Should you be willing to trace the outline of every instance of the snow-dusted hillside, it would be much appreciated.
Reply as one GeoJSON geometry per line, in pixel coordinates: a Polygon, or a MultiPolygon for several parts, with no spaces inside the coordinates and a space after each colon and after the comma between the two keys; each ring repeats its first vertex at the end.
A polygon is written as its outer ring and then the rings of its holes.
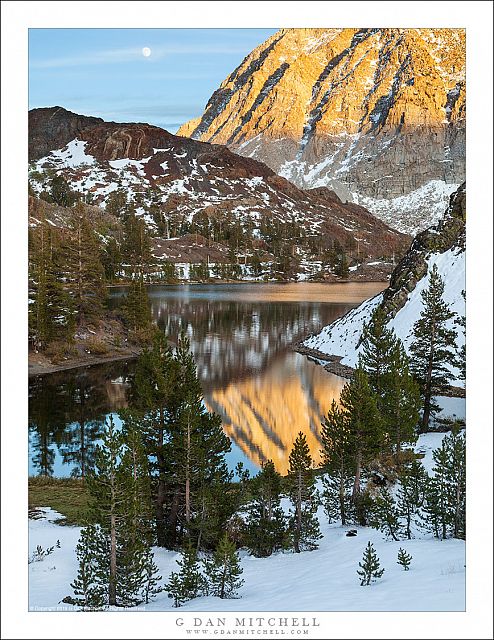
{"type": "MultiPolygon", "coordinates": [[[[186,603],[178,610],[174,609],[166,591],[140,610],[155,611],[333,611],[462,611],[465,607],[465,542],[457,539],[437,540],[426,534],[418,534],[416,540],[386,541],[383,534],[371,528],[357,527],[357,537],[346,537],[347,527],[328,524],[322,508],[318,512],[323,537],[317,550],[300,554],[277,553],[267,558],[255,558],[241,550],[241,562],[245,583],[239,592],[239,599],[223,600],[213,597],[201,597],[186,603]],[[382,579],[368,587],[361,587],[356,572],[365,547],[369,539],[373,543],[385,571],[382,579]],[[404,572],[396,561],[399,547],[405,548],[413,557],[410,571],[404,572]]],[[[38,544],[45,548],[55,545],[60,539],[60,547],[44,560],[29,565],[29,610],[73,610],[72,606],[59,604],[64,597],[71,594],[70,583],[78,573],[75,549],[81,528],[56,525],[53,521],[60,515],[47,507],[43,519],[29,521],[29,554],[33,552],[38,544]]],[[[165,585],[171,572],[177,570],[178,553],[155,547],[155,558],[165,585]]],[[[439,445],[444,434],[423,434],[417,444],[417,451],[425,454],[424,461],[427,468],[432,466],[431,450],[439,445]]]]}
{"type": "Polygon", "coordinates": [[[419,188],[405,195],[389,199],[378,199],[353,193],[353,201],[366,208],[377,217],[394,229],[414,236],[419,232],[438,222],[446,208],[450,197],[460,185],[447,183],[441,180],[432,180],[419,188]]]}
{"type": "MultiPolygon", "coordinates": [[[[428,287],[431,270],[435,264],[444,283],[443,299],[457,316],[449,321],[449,328],[456,330],[456,345],[458,349],[465,343],[465,334],[456,322],[459,317],[465,316],[465,243],[466,187],[465,182],[450,197],[448,206],[443,216],[436,225],[420,233],[414,240],[409,249],[392,274],[389,287],[373,298],[366,300],[362,304],[303,342],[303,346],[324,355],[340,357],[342,366],[355,367],[361,348],[359,344],[364,324],[377,306],[382,306],[390,318],[388,325],[403,342],[407,352],[411,344],[413,326],[420,316],[423,306],[421,293],[428,287]]],[[[459,379],[459,369],[450,366],[450,385],[464,387],[464,382],[459,379]]]]}
{"type": "Polygon", "coordinates": [[[235,154],[226,147],[175,136],[165,130],[149,125],[100,122],[79,130],[76,137],[67,140],[66,128],[80,117],[59,108],[31,110],[30,115],[30,136],[41,141],[50,140],[50,153],[44,153],[46,145],[32,151],[29,173],[31,193],[37,196],[50,192],[53,176],[62,177],[75,192],[83,197],[86,202],[120,214],[126,205],[130,205],[137,215],[143,217],[154,234],[166,238],[184,235],[192,222],[200,227],[198,231],[213,241],[225,236],[225,229],[238,226],[239,231],[256,243],[262,242],[275,229],[290,225],[290,234],[317,235],[339,242],[343,246],[354,246],[358,239],[360,256],[379,258],[402,252],[410,239],[390,228],[360,205],[343,203],[330,189],[303,190],[277,175],[262,162],[235,154]],[[50,130],[51,116],[61,119],[60,129],[50,130]]]}
{"type": "MultiPolygon", "coordinates": [[[[435,263],[445,284],[444,299],[453,311],[461,316],[465,315],[465,302],[461,293],[465,288],[465,252],[459,248],[453,248],[441,254],[433,254],[427,259],[428,272],[418,283],[409,295],[405,304],[388,324],[403,342],[407,351],[411,342],[411,333],[413,325],[419,317],[423,308],[421,292],[428,287],[430,271],[435,263]]],[[[341,363],[352,367],[356,365],[360,351],[359,343],[364,323],[368,321],[371,313],[383,301],[383,293],[365,301],[358,307],[322,330],[319,334],[307,339],[303,344],[308,347],[329,355],[342,356],[341,363]]],[[[455,368],[451,368],[451,385],[464,386],[463,382],[458,379],[459,371],[455,368]]],[[[457,348],[465,343],[463,331],[457,332],[457,348]]],[[[453,319],[449,323],[449,328],[456,328],[453,319]]]]}

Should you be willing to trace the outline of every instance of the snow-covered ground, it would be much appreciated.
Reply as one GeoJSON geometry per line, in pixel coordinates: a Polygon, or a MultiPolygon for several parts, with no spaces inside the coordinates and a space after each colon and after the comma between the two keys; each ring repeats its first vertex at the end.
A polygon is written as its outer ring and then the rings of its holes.
{"type": "MultiPolygon", "coordinates": [[[[461,316],[465,315],[465,302],[461,292],[465,289],[465,252],[459,249],[452,249],[440,254],[432,254],[428,259],[428,272],[417,284],[409,296],[405,304],[388,324],[403,342],[407,351],[412,341],[411,331],[423,308],[421,292],[428,287],[430,271],[435,263],[445,285],[443,298],[452,311],[461,316]]],[[[372,312],[382,300],[382,293],[373,298],[365,301],[359,306],[323,329],[320,333],[307,339],[303,345],[329,355],[342,356],[341,363],[353,367],[357,364],[360,349],[357,345],[361,335],[364,323],[368,321],[372,312]]],[[[448,324],[448,328],[455,328],[457,332],[456,344],[458,349],[464,344],[465,338],[462,330],[458,330],[452,319],[448,324]]],[[[451,374],[450,382],[456,386],[465,386],[458,378],[459,372],[457,368],[450,368],[451,374]]]]}
{"type": "MultiPolygon", "coordinates": [[[[318,550],[299,554],[278,553],[268,558],[257,559],[241,551],[244,584],[239,592],[239,599],[223,600],[212,597],[202,597],[186,603],[179,611],[463,611],[465,607],[465,541],[453,539],[440,541],[427,534],[412,540],[390,541],[385,539],[382,533],[370,528],[329,525],[321,507],[318,512],[323,536],[318,550]],[[382,579],[367,587],[361,587],[356,572],[368,540],[373,543],[385,571],[382,579]],[[410,571],[406,572],[396,563],[400,546],[413,556],[410,571]],[[357,537],[346,537],[347,528],[357,528],[357,537]]],[[[47,559],[29,564],[29,607],[31,611],[74,610],[71,606],[62,604],[61,600],[71,593],[70,584],[77,572],[75,549],[81,528],[56,525],[53,521],[61,516],[47,507],[41,520],[29,520],[29,555],[39,545],[45,548],[61,543],[47,559]]],[[[415,449],[424,455],[423,462],[428,472],[433,468],[432,450],[438,447],[444,434],[433,433],[421,435],[415,449]]],[[[177,569],[177,553],[155,547],[155,558],[165,585],[171,572],[177,569]]],[[[172,602],[164,591],[150,605],[140,606],[139,610],[158,611],[173,610],[172,602]]]]}

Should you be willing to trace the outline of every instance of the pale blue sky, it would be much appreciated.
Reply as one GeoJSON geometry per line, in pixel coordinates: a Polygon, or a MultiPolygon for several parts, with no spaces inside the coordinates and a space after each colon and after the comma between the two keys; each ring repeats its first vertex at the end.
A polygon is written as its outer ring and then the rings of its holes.
{"type": "Polygon", "coordinates": [[[277,29],[29,29],[29,108],[55,106],[61,106],[75,112],[122,122],[146,122],[163,127],[174,133],[184,121],[201,115],[210,96],[219,85],[238,65],[249,52],[274,33],[277,29]],[[151,55],[145,58],[141,52],[144,47],[151,48],[151,55]]]}

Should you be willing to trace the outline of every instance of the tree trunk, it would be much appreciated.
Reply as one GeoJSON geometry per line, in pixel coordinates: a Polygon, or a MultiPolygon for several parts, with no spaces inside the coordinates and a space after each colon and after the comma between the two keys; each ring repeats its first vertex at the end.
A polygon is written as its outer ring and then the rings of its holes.
{"type": "Polygon", "coordinates": [[[429,389],[424,396],[424,409],[422,418],[421,429],[421,433],[425,433],[428,427],[430,419],[431,401],[431,395],[432,391],[429,389]]]}
{"type": "Polygon", "coordinates": [[[205,504],[205,499],[203,494],[202,499],[202,507],[201,514],[200,525],[197,543],[197,548],[199,551],[202,540],[203,528],[205,517],[205,511],[206,513],[205,504]]]}
{"type": "Polygon", "coordinates": [[[110,565],[109,588],[109,605],[114,606],[117,604],[116,599],[117,556],[116,543],[116,517],[113,513],[110,518],[110,565]]]}
{"type": "Polygon", "coordinates": [[[166,485],[164,476],[165,468],[165,460],[163,452],[165,427],[164,414],[163,407],[160,407],[159,412],[158,439],[158,449],[157,453],[158,471],[159,474],[155,509],[157,529],[157,544],[162,547],[166,546],[165,513],[164,506],[166,499],[166,485]]]}
{"type": "Polygon", "coordinates": [[[224,562],[224,564],[221,582],[220,591],[220,598],[224,600],[225,594],[226,573],[227,571],[227,561],[225,557],[224,562]]]}
{"type": "Polygon", "coordinates": [[[302,499],[302,474],[300,470],[298,473],[298,491],[296,507],[296,525],[294,539],[294,550],[296,553],[300,553],[301,521],[302,523],[302,511],[301,507],[302,499]]]}
{"type": "Polygon", "coordinates": [[[352,500],[355,504],[360,493],[361,466],[362,464],[362,454],[360,449],[358,449],[356,457],[356,467],[354,483],[352,495],[352,500]]]}
{"type": "Polygon", "coordinates": [[[176,488],[173,498],[170,511],[169,524],[169,542],[170,546],[174,547],[176,543],[177,533],[177,526],[179,506],[179,490],[180,489],[176,488]]]}
{"type": "Polygon", "coordinates": [[[421,426],[421,433],[425,433],[429,425],[431,407],[432,385],[433,362],[433,358],[435,351],[435,344],[434,339],[435,335],[433,327],[433,333],[431,337],[431,350],[429,355],[426,378],[424,388],[424,409],[421,426]]]}
{"type": "Polygon", "coordinates": [[[185,473],[186,477],[185,486],[185,509],[186,523],[189,524],[190,522],[190,452],[191,444],[190,421],[190,415],[187,421],[187,437],[186,460],[186,468],[185,473]]]}
{"type": "MultiPolygon", "coordinates": [[[[157,532],[157,542],[158,546],[166,546],[166,538],[164,518],[165,516],[164,507],[166,496],[166,487],[164,479],[161,476],[158,480],[157,492],[155,508],[157,532]]],[[[158,460],[160,463],[160,456],[158,456],[158,460]]]]}
{"type": "Polygon", "coordinates": [[[345,501],[344,473],[343,466],[341,467],[340,473],[339,496],[340,508],[340,512],[341,522],[343,526],[346,524],[345,501]]]}
{"type": "Polygon", "coordinates": [[[453,534],[455,538],[459,538],[459,514],[460,508],[459,510],[460,502],[460,484],[457,478],[456,485],[455,507],[454,526],[454,530],[453,534]]]}

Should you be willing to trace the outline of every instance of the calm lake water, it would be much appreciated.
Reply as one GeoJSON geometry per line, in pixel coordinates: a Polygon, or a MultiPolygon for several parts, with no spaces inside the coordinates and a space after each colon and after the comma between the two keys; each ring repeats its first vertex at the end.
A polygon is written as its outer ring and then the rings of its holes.
{"type": "MultiPolygon", "coordinates": [[[[232,469],[239,460],[252,471],[257,470],[263,460],[272,459],[281,473],[286,472],[289,453],[297,433],[302,430],[306,435],[313,457],[319,461],[320,424],[334,397],[338,399],[344,380],[331,374],[291,349],[291,345],[328,324],[385,287],[384,283],[355,283],[337,284],[296,283],[288,284],[150,286],[149,295],[154,319],[173,342],[183,328],[187,332],[196,361],[207,407],[221,415],[224,428],[233,443],[229,461],[232,469]]],[[[100,440],[102,425],[106,416],[126,406],[130,379],[133,374],[134,361],[121,361],[31,378],[29,385],[29,473],[60,476],[83,475],[92,463],[95,444],[100,440]]],[[[118,306],[126,289],[115,288],[111,293],[111,305],[118,306]]]]}

